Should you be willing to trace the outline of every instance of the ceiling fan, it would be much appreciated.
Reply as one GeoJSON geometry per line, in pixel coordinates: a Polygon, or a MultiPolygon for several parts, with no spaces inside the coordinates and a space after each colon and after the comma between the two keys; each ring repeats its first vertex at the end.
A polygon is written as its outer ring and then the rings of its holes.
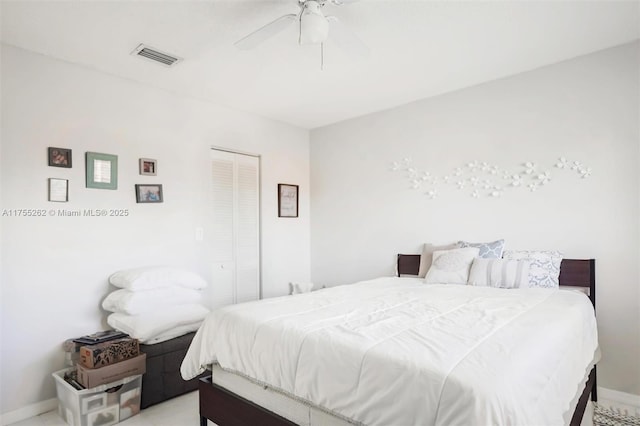
{"type": "Polygon", "coordinates": [[[341,5],[355,2],[359,0],[296,0],[300,10],[295,14],[287,14],[280,17],[260,28],[234,43],[237,48],[244,50],[248,50],[253,48],[282,31],[294,22],[298,22],[298,43],[302,45],[309,44],[320,44],[322,53],[324,43],[329,37],[348,53],[359,56],[366,56],[369,51],[366,45],[335,16],[324,16],[322,9],[327,4],[341,5]]]}

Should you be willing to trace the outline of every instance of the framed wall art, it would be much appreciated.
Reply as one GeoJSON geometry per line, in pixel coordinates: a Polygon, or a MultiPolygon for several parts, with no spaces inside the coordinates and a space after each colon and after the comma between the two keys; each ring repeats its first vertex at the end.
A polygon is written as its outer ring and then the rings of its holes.
{"type": "Polygon", "coordinates": [[[143,158],[139,158],[139,175],[147,175],[156,176],[157,172],[157,161],[153,159],[143,158]]]}
{"type": "Polygon", "coordinates": [[[48,165],[55,167],[72,168],[72,150],[70,149],[52,147],[48,147],[48,165]]]}
{"type": "Polygon", "coordinates": [[[161,184],[135,184],[136,200],[137,203],[163,203],[163,192],[161,184]]]}
{"type": "Polygon", "coordinates": [[[48,178],[48,201],[57,202],[68,202],[68,180],[66,179],[48,178]]]}
{"type": "Polygon", "coordinates": [[[86,188],[109,189],[113,190],[117,189],[117,181],[118,159],[117,155],[105,154],[101,153],[87,152],[86,155],[86,188]]]}
{"type": "Polygon", "coordinates": [[[282,184],[278,184],[278,217],[298,217],[298,195],[299,187],[298,185],[282,184]]]}

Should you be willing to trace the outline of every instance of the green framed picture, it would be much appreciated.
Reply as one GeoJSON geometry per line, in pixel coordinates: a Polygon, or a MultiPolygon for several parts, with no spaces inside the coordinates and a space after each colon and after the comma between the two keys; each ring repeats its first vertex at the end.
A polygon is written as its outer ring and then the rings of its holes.
{"type": "Polygon", "coordinates": [[[117,189],[117,156],[115,155],[91,152],[86,152],[86,188],[109,189],[113,190],[117,189]]]}

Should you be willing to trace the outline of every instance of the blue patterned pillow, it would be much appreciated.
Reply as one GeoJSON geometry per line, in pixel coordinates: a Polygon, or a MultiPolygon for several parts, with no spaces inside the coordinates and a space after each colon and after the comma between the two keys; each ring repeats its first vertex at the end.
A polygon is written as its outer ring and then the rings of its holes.
{"type": "Polygon", "coordinates": [[[564,255],[558,251],[507,251],[504,255],[504,259],[511,260],[525,260],[530,262],[529,277],[530,287],[555,288],[559,288],[559,277],[561,262],[564,255]]]}
{"type": "Polygon", "coordinates": [[[458,242],[460,248],[473,247],[480,248],[479,257],[487,259],[490,258],[502,258],[503,251],[504,247],[504,239],[503,239],[492,242],[484,243],[471,243],[463,241],[458,242]]]}

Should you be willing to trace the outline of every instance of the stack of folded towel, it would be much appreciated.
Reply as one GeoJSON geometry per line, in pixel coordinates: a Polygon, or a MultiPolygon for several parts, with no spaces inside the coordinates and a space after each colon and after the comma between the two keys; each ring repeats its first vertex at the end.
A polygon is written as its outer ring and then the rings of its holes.
{"type": "Polygon", "coordinates": [[[101,304],[104,309],[111,312],[106,321],[110,326],[135,338],[144,344],[159,343],[197,330],[204,318],[209,312],[202,304],[202,290],[208,285],[200,276],[189,271],[167,267],[145,267],[116,272],[110,276],[109,282],[119,288],[108,295],[101,304]]]}

